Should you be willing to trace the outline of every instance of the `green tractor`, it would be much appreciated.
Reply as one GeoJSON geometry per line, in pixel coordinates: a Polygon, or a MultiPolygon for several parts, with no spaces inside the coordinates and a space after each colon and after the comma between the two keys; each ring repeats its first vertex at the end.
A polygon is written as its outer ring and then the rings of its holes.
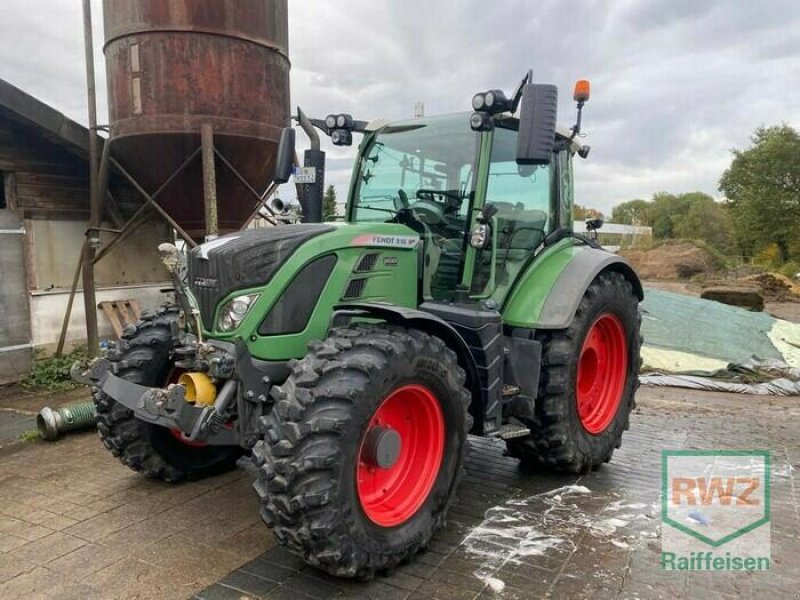
{"type": "MultiPolygon", "coordinates": [[[[393,123],[358,121],[345,114],[312,121],[299,111],[299,123],[313,141],[306,158],[303,223],[239,232],[208,242],[189,252],[183,276],[174,247],[165,262],[174,274],[179,305],[145,317],[107,356],[94,362],[84,377],[94,387],[99,433],[106,447],[126,465],[148,476],[173,481],[211,476],[241,464],[253,471],[263,518],[281,543],[301,554],[308,563],[336,575],[365,578],[412,558],[442,527],[461,476],[468,434],[497,438],[524,464],[581,474],[609,461],[629,423],[640,370],[640,280],[625,261],[596,243],[597,221],[584,234],[573,232],[573,158],[590,150],[579,143],[581,109],[588,98],[588,82],[577,85],[578,123],[570,130],[556,131],[556,86],[533,83],[530,72],[509,98],[499,89],[474,96],[474,112],[393,123]],[[354,132],[364,135],[354,169],[344,222],[321,223],[324,159],[316,130],[329,134],[336,144],[350,145],[354,132]]],[[[286,183],[292,170],[295,129],[288,128],[282,138],[275,181],[286,183]]]]}

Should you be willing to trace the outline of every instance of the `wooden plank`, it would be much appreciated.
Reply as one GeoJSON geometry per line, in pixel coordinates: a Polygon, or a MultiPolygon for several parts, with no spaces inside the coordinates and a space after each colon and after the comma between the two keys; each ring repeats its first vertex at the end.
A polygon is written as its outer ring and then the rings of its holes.
{"type": "Polygon", "coordinates": [[[126,326],[131,323],[131,318],[127,306],[127,301],[118,301],[113,304],[120,315],[123,322],[126,326]]]}
{"type": "Polygon", "coordinates": [[[137,322],[141,320],[141,309],[139,304],[137,300],[131,298],[128,302],[137,322]]]}
{"type": "Polygon", "coordinates": [[[120,339],[123,331],[123,326],[117,313],[114,307],[115,302],[99,302],[99,307],[103,312],[111,325],[117,338],[120,339]]]}

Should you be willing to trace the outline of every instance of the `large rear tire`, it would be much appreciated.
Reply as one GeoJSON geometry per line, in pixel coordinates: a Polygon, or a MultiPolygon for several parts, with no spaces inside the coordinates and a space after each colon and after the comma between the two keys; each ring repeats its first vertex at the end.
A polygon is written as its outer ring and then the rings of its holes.
{"type": "Polygon", "coordinates": [[[471,396],[464,386],[465,376],[453,352],[439,339],[420,331],[385,325],[361,325],[334,331],[326,341],[311,343],[309,355],[294,364],[291,377],[274,392],[275,404],[271,413],[261,420],[264,439],[252,451],[259,474],[254,486],[262,502],[261,516],[283,544],[302,554],[308,563],[337,576],[368,578],[413,557],[445,523],[445,515],[463,470],[466,436],[472,422],[467,411],[471,396]]]}
{"type": "MultiPolygon", "coordinates": [[[[104,446],[126,466],[149,477],[171,482],[200,479],[233,469],[244,450],[238,447],[205,446],[183,442],[178,435],[168,429],[135,419],[134,413],[95,387],[94,398],[97,414],[97,429],[104,446]]],[[[116,375],[126,380],[149,387],[162,387],[167,384],[174,369],[172,323],[178,319],[178,309],[170,307],[155,314],[145,315],[136,326],[126,331],[116,348],[107,355],[114,365],[116,375]]]]}
{"type": "Polygon", "coordinates": [[[567,330],[543,331],[536,335],[543,347],[539,395],[535,402],[534,421],[526,423],[532,432],[529,437],[507,440],[508,452],[527,466],[543,466],[559,471],[580,473],[595,469],[611,460],[614,450],[620,447],[623,433],[629,426],[630,414],[635,407],[635,393],[639,386],[640,352],[641,347],[639,301],[629,281],[620,273],[604,272],[591,284],[580,303],[573,322],[567,330]]]}

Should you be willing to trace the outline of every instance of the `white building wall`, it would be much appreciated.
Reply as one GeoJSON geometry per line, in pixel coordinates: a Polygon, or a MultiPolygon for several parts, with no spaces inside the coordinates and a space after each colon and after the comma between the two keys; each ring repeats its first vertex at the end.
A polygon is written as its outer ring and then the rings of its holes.
{"type": "MultiPolygon", "coordinates": [[[[60,290],[56,291],[36,291],[31,293],[31,309],[32,343],[41,354],[49,354],[55,351],[61,331],[69,297],[69,291],[60,290]]],[[[170,282],[163,283],[109,288],[100,288],[96,290],[97,302],[136,299],[142,310],[155,310],[173,296],[161,293],[161,289],[173,287],[170,282]]],[[[67,335],[66,350],[86,344],[86,326],[83,293],[79,290],[75,297],[67,335]]],[[[115,335],[104,313],[98,309],[98,321],[100,340],[115,339],[115,335]]]]}

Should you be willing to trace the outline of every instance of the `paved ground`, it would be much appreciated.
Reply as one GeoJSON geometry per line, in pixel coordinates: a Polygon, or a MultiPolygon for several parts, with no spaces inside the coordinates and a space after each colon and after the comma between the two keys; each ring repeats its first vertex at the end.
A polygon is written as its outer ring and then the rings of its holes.
{"type": "Polygon", "coordinates": [[[630,432],[612,464],[584,478],[521,473],[514,459],[504,457],[501,446],[479,439],[472,440],[467,475],[445,531],[411,564],[366,584],[333,579],[309,568],[277,545],[259,522],[254,496],[244,475],[238,472],[206,482],[172,486],[146,481],[122,467],[102,449],[94,434],[77,435],[55,444],[26,444],[0,450],[0,598],[271,598],[378,598],[382,600],[401,598],[731,598],[796,597],[800,584],[800,510],[794,470],[800,463],[800,401],[645,388],[630,432]],[[770,448],[774,457],[772,540],[772,572],[756,574],[679,574],[659,570],[660,521],[657,509],[660,481],[660,450],[681,448],[770,448]]]}
{"type": "Polygon", "coordinates": [[[85,387],[65,393],[49,393],[17,385],[15,386],[0,386],[0,448],[16,443],[20,440],[20,436],[37,430],[36,416],[41,409],[46,406],[57,408],[69,403],[89,400],[90,396],[85,387]]]}

